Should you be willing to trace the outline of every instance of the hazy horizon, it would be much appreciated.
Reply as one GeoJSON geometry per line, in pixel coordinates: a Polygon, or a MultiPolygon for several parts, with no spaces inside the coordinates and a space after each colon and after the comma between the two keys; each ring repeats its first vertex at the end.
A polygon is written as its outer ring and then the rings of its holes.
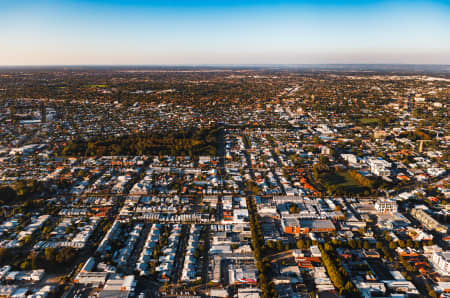
{"type": "Polygon", "coordinates": [[[450,64],[450,1],[218,1],[133,1],[70,0],[13,1],[0,3],[0,29],[4,42],[0,51],[0,66],[115,65],[281,65],[318,64],[450,64]]]}

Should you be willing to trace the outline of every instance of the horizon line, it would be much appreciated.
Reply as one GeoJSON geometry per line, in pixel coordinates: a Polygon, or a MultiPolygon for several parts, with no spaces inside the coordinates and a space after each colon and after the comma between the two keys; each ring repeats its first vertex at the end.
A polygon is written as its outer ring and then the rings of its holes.
{"type": "Polygon", "coordinates": [[[403,63],[400,62],[396,63],[255,63],[251,64],[235,63],[211,63],[191,64],[187,63],[179,64],[30,64],[0,65],[0,68],[10,68],[33,67],[99,67],[148,67],[171,67],[186,66],[191,67],[214,66],[262,66],[332,66],[379,66],[446,66],[450,66],[448,63],[403,63]]]}

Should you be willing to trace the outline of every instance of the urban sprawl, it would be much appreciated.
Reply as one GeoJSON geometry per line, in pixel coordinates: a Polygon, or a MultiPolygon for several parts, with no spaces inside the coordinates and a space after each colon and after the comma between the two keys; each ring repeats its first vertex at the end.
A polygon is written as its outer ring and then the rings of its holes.
{"type": "Polygon", "coordinates": [[[366,297],[450,297],[450,234],[449,125],[450,73],[434,71],[416,73],[412,70],[276,69],[155,68],[133,69],[12,69],[0,71],[0,297],[366,297]]]}

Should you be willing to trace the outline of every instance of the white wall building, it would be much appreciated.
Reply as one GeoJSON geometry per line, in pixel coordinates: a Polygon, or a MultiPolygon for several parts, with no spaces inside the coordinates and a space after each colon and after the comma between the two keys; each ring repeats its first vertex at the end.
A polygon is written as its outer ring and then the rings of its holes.
{"type": "Polygon", "coordinates": [[[397,211],[397,205],[396,201],[388,199],[379,199],[375,204],[375,208],[378,212],[388,214],[396,213],[397,211]]]}
{"type": "Polygon", "coordinates": [[[444,252],[434,252],[432,256],[432,262],[436,269],[438,269],[439,273],[443,274],[444,275],[450,275],[450,251],[446,251],[444,252]]]}

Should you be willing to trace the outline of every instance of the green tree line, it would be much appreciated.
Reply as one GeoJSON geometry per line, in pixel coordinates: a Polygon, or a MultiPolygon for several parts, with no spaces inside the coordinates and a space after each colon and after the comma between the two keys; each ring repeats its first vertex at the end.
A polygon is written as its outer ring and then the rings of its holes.
{"type": "Polygon", "coordinates": [[[350,281],[348,273],[343,266],[339,258],[335,256],[334,249],[333,245],[330,243],[326,243],[325,247],[319,244],[319,248],[321,252],[321,258],[330,278],[334,285],[339,291],[340,294],[346,297],[359,297],[359,292],[352,282],[350,281]]]}
{"type": "Polygon", "coordinates": [[[252,238],[252,244],[256,261],[256,266],[259,272],[258,281],[258,285],[262,292],[262,297],[278,297],[277,292],[274,285],[271,281],[271,264],[269,258],[263,257],[264,247],[264,238],[261,226],[259,217],[257,213],[256,204],[254,200],[250,198],[247,199],[247,204],[249,212],[249,219],[252,238]]]}

